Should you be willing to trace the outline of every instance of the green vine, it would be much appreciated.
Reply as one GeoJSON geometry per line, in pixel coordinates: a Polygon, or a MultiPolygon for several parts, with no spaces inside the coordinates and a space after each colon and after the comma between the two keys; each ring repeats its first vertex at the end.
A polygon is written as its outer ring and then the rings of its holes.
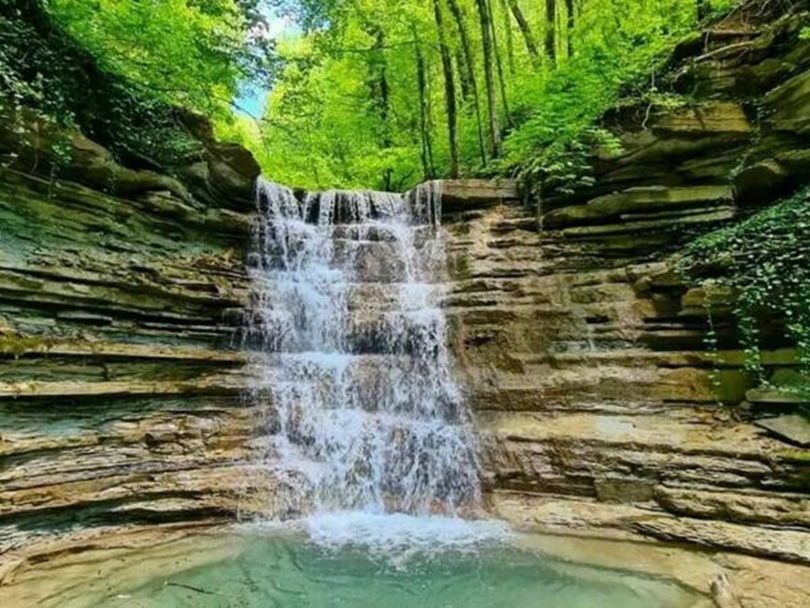
{"type": "Polygon", "coordinates": [[[621,142],[617,136],[605,129],[596,127],[588,127],[574,138],[557,140],[538,153],[522,167],[519,175],[522,191],[532,200],[541,200],[546,196],[557,194],[571,194],[594,185],[593,160],[597,153],[608,156],[614,156],[620,154],[622,150],[621,142]]]}
{"type": "MultiPolygon", "coordinates": [[[[704,339],[704,343],[707,348],[709,359],[711,363],[711,369],[709,373],[709,380],[711,388],[716,395],[721,395],[722,381],[719,368],[720,361],[719,346],[719,341],[713,311],[713,299],[715,284],[711,279],[704,282],[703,286],[705,295],[703,302],[704,310],[707,321],[707,329],[704,339]]],[[[718,405],[722,407],[726,405],[718,398],[718,405]]]]}
{"type": "MultiPolygon", "coordinates": [[[[679,263],[680,270],[698,285],[724,285],[735,294],[734,314],[739,343],[745,354],[745,367],[763,386],[774,386],[762,362],[762,351],[767,341],[792,344],[797,350],[798,378],[775,387],[805,397],[810,395],[810,251],[807,246],[810,241],[810,187],[736,224],[708,234],[691,243],[679,263]]],[[[716,350],[717,338],[713,334],[712,339],[716,350]]]]}

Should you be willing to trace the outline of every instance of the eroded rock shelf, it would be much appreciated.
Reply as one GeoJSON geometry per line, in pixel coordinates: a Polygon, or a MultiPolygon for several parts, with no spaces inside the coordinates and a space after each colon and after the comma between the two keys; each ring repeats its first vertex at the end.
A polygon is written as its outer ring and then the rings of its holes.
{"type": "MultiPolygon", "coordinates": [[[[39,536],[131,525],[218,520],[233,517],[251,427],[243,398],[245,356],[238,351],[237,321],[247,301],[248,287],[242,251],[250,230],[251,188],[259,168],[235,170],[209,140],[208,161],[195,169],[207,175],[203,185],[119,166],[105,149],[78,136],[73,137],[73,162],[66,172],[76,181],[54,180],[32,171],[36,154],[28,151],[0,173],[0,518],[0,552],[8,560],[39,536]]],[[[0,137],[4,149],[18,149],[11,132],[0,137]]],[[[47,147],[39,163],[47,168],[47,147]]]]}

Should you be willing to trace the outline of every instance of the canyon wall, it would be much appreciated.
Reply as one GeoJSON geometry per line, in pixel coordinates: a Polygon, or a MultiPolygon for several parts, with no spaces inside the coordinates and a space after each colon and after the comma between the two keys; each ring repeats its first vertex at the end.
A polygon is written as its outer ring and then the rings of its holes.
{"type": "Polygon", "coordinates": [[[70,135],[70,161],[58,168],[60,179],[52,180],[54,136],[38,123],[29,123],[25,130],[8,121],[0,132],[3,168],[0,172],[0,554],[23,546],[38,534],[148,522],[190,521],[232,516],[239,491],[237,471],[248,446],[249,416],[241,397],[244,357],[233,348],[236,325],[249,295],[243,253],[250,234],[253,183],[260,169],[241,147],[215,143],[204,120],[186,117],[204,147],[196,161],[173,175],[119,164],[107,150],[77,134],[70,135]]]}
{"type": "MultiPolygon", "coordinates": [[[[727,308],[715,306],[721,357],[706,352],[706,296],[672,271],[671,258],[686,240],[764,205],[804,184],[810,167],[810,46],[798,36],[807,15],[799,4],[793,15],[755,29],[738,22],[684,44],[676,51],[669,87],[688,96],[674,110],[645,105],[624,106],[605,118],[605,125],[621,135],[625,153],[595,163],[596,186],[576,194],[523,201],[513,181],[443,183],[451,283],[445,300],[458,372],[482,434],[482,459],[489,505],[494,512],[524,526],[560,532],[684,541],[810,563],[809,453],[765,434],[751,419],[785,404],[778,395],[752,391],[727,308]]],[[[171,173],[118,163],[105,149],[78,135],[71,136],[69,160],[54,181],[48,130],[22,141],[12,124],[0,130],[0,554],[7,564],[37,536],[72,530],[98,531],[140,524],[202,524],[231,520],[250,502],[251,485],[245,474],[255,433],[249,404],[243,400],[247,359],[238,349],[238,328],[251,296],[244,256],[250,237],[253,183],[259,168],[243,148],[214,142],[206,122],[187,116],[189,130],[204,144],[198,160],[171,173]]],[[[795,367],[795,352],[778,342],[765,356],[772,373],[795,367]]]]}
{"type": "MultiPolygon", "coordinates": [[[[642,105],[621,108],[604,120],[621,137],[624,153],[595,162],[596,186],[578,194],[521,202],[515,182],[447,182],[444,190],[453,283],[447,303],[459,366],[481,429],[487,431],[484,466],[493,509],[507,518],[542,529],[683,541],[810,562],[810,451],[773,438],[752,423],[755,418],[790,407],[793,399],[756,389],[743,368],[745,356],[737,344],[728,293],[712,294],[713,321],[721,352],[708,352],[705,339],[708,330],[706,294],[673,271],[672,259],[684,242],[771,202],[807,181],[810,169],[810,43],[798,39],[805,13],[781,18],[757,30],[736,22],[680,46],[669,87],[690,97],[681,107],[665,109],[642,105]]],[[[795,368],[795,352],[775,334],[764,357],[770,375],[795,368]]]]}

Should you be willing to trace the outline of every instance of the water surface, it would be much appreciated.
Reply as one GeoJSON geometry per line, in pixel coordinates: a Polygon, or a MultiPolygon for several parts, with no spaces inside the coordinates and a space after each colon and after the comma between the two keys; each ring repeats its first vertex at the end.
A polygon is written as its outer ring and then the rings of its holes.
{"type": "MultiPolygon", "coordinates": [[[[389,516],[354,519],[350,516],[306,522],[297,528],[273,529],[250,528],[228,536],[197,542],[192,553],[167,547],[132,551],[114,557],[115,567],[99,578],[94,576],[95,567],[88,563],[83,574],[72,570],[73,581],[44,604],[69,608],[113,607],[168,608],[190,607],[203,608],[237,607],[254,608],[342,607],[363,608],[684,608],[694,603],[695,596],[667,580],[634,573],[569,563],[529,549],[493,523],[389,516]],[[406,536],[416,529],[423,530],[419,538],[406,536]]],[[[58,568],[49,577],[59,577],[58,568]]]]}

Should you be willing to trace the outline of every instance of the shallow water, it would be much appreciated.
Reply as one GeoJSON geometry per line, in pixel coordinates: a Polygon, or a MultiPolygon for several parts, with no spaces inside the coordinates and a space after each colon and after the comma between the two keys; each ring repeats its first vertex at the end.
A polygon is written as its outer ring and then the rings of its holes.
{"type": "MultiPolygon", "coordinates": [[[[85,564],[82,571],[73,570],[71,583],[50,596],[48,605],[77,607],[204,608],[236,607],[477,608],[679,608],[691,605],[696,597],[668,581],[628,572],[568,563],[529,549],[497,523],[456,520],[422,521],[405,517],[400,520],[385,518],[304,521],[288,529],[246,528],[225,537],[220,536],[180,548],[137,549],[111,556],[105,561],[115,563],[114,569],[99,578],[93,565],[85,564]],[[433,530],[412,542],[407,540],[408,529],[433,530]],[[344,533],[336,536],[336,524],[344,533]]],[[[52,585],[60,572],[57,567],[49,575],[52,585]]]]}

